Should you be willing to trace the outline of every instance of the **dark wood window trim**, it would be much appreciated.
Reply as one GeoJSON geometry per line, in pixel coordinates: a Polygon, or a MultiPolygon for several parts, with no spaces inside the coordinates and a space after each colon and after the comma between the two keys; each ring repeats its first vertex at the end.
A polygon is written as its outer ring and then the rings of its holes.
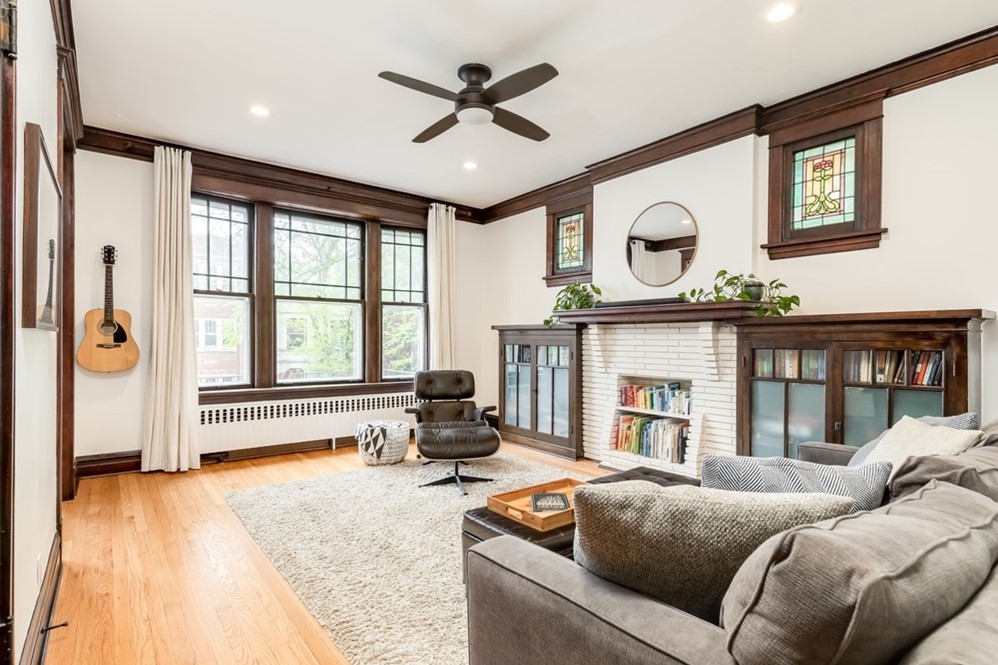
{"type": "MultiPolygon", "coordinates": [[[[333,397],[408,392],[413,390],[412,380],[381,379],[381,220],[344,215],[345,206],[268,184],[247,188],[241,183],[223,178],[195,179],[194,194],[246,202],[254,207],[252,265],[251,269],[254,292],[251,298],[253,385],[234,388],[200,388],[199,403],[203,405],[239,403],[269,400],[333,397]],[[276,359],[275,343],[275,299],[273,279],[273,219],[275,210],[321,215],[361,223],[365,226],[363,251],[364,293],[363,379],[356,381],[332,382],[317,384],[278,385],[275,375],[276,359]]],[[[416,220],[411,218],[403,222],[397,219],[384,220],[384,226],[403,228],[420,228],[416,220]]],[[[422,230],[427,225],[423,217],[422,230]]]]}
{"type": "Polygon", "coordinates": [[[882,235],[888,230],[881,227],[882,136],[883,97],[878,95],[875,99],[773,132],[770,136],[769,187],[769,241],[761,247],[767,250],[770,260],[879,247],[882,235]],[[792,229],[790,185],[793,169],[793,156],[795,152],[848,137],[856,137],[855,222],[803,230],[792,229]]]}
{"type": "Polygon", "coordinates": [[[546,273],[544,278],[548,286],[563,286],[574,282],[589,283],[592,278],[593,217],[593,200],[592,187],[588,186],[585,191],[548,203],[546,207],[546,273]],[[557,258],[557,223],[559,219],[579,213],[583,214],[583,265],[577,268],[559,270],[556,266],[557,258]]]}

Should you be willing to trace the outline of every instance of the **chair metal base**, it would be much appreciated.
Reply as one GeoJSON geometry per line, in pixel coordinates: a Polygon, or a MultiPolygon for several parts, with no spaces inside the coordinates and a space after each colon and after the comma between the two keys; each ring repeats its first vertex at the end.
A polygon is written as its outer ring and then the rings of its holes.
{"type": "Polygon", "coordinates": [[[459,474],[459,465],[467,462],[459,461],[454,461],[454,471],[439,479],[419,485],[423,487],[441,485],[452,483],[456,483],[457,487],[461,490],[462,494],[468,495],[463,483],[482,482],[490,482],[494,479],[459,474]]]}

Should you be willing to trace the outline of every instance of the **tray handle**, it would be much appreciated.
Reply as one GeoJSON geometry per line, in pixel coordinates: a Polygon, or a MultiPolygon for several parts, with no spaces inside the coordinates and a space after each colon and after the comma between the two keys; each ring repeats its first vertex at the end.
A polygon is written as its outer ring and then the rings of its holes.
{"type": "Polygon", "coordinates": [[[511,507],[507,506],[506,509],[508,514],[515,519],[522,520],[523,516],[522,512],[511,507]]]}

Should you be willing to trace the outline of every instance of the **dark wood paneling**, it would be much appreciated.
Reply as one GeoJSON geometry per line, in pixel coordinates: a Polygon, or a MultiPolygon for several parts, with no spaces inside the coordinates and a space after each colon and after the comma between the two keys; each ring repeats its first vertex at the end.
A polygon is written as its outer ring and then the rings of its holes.
{"type": "Polygon", "coordinates": [[[488,207],[481,211],[481,223],[488,223],[517,214],[538,208],[545,207],[556,202],[582,194],[588,190],[591,202],[592,185],[588,172],[568,178],[488,207]]]}
{"type": "MultiPolygon", "coordinates": [[[[331,448],[331,439],[316,440],[264,446],[231,451],[224,451],[200,454],[200,460],[202,465],[268,456],[326,449],[331,448]]],[[[77,459],[78,478],[92,477],[137,472],[141,471],[141,452],[137,450],[119,453],[83,456],[77,459]]]]}
{"type": "Polygon", "coordinates": [[[365,250],[365,282],[364,327],[365,358],[364,369],[366,382],[375,383],[381,381],[381,327],[382,323],[381,310],[381,291],[378,287],[381,283],[381,225],[376,222],[367,224],[365,250]]]}
{"type": "Polygon", "coordinates": [[[16,75],[15,61],[0,54],[0,623],[6,624],[0,631],[0,652],[7,653],[12,649],[13,577],[14,452],[15,374],[15,314],[14,310],[15,226],[15,207],[17,162],[16,75]]]}
{"type": "Polygon", "coordinates": [[[998,62],[998,25],[988,29],[805,94],[766,108],[762,115],[762,129],[767,134],[785,125],[794,124],[811,117],[828,113],[836,109],[854,104],[855,100],[872,95],[892,96],[994,64],[998,62]]]}
{"type": "Polygon", "coordinates": [[[654,305],[623,306],[561,311],[556,312],[560,322],[569,324],[574,323],[588,324],[599,323],[661,323],[691,321],[729,320],[755,316],[756,304],[742,301],[730,301],[728,302],[682,303],[654,305]]]}
{"type": "Polygon", "coordinates": [[[254,385],[263,389],[271,388],[276,385],[276,346],[274,342],[276,333],[274,293],[273,238],[273,205],[260,203],[255,205],[254,210],[255,223],[250,226],[253,237],[255,251],[250,275],[255,275],[253,287],[253,318],[254,334],[253,339],[254,377],[254,385]]]}
{"type": "Polygon", "coordinates": [[[60,303],[59,359],[57,426],[59,434],[59,492],[62,500],[72,500],[75,496],[75,367],[74,362],[75,340],[75,183],[75,154],[66,141],[62,159],[63,215],[61,250],[62,254],[60,303]]]}
{"type": "Polygon", "coordinates": [[[141,471],[141,454],[139,450],[125,452],[83,456],[76,458],[77,483],[81,478],[141,471]]]}
{"type": "Polygon", "coordinates": [[[762,106],[754,105],[710,121],[652,143],[591,165],[587,166],[592,183],[597,184],[639,170],[748,135],[759,132],[762,106]]]}
{"type": "Polygon", "coordinates": [[[267,389],[204,390],[199,393],[199,405],[221,405],[276,400],[375,395],[412,392],[415,388],[412,381],[366,383],[331,385],[301,386],[285,386],[267,389]]]}
{"type": "MultiPolygon", "coordinates": [[[[171,146],[192,151],[193,186],[200,191],[228,196],[241,195],[248,199],[267,201],[274,204],[299,206],[366,220],[382,220],[401,225],[425,228],[428,209],[433,200],[429,198],[246,159],[211,152],[163,141],[159,141],[86,126],[79,146],[87,150],[146,161],[152,161],[155,145],[171,146]],[[273,200],[276,189],[283,200],[273,200]]],[[[471,207],[455,205],[457,220],[479,222],[480,211],[471,207]]]]}
{"type": "Polygon", "coordinates": [[[62,542],[60,533],[56,532],[52,542],[40,590],[36,601],[19,661],[19,665],[41,665],[44,660],[45,652],[57,593],[61,576],[61,550],[62,542]]]}
{"type": "Polygon", "coordinates": [[[667,251],[677,249],[682,249],[695,248],[697,241],[697,235],[664,239],[653,241],[646,241],[646,248],[648,251],[655,252],[667,251]]]}

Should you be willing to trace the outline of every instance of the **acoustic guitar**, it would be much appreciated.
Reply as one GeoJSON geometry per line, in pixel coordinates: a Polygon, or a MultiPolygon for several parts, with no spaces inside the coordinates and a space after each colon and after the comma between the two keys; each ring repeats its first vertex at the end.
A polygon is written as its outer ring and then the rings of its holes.
{"type": "Polygon", "coordinates": [[[127,370],[135,366],[139,359],[139,349],[131,334],[131,316],[126,310],[114,309],[113,302],[113,268],[116,258],[116,251],[113,246],[107,245],[102,248],[102,257],[105,268],[105,302],[103,310],[97,309],[88,311],[85,317],[85,336],[78,349],[77,356],[78,363],[84,368],[96,372],[115,372],[127,370]]]}

